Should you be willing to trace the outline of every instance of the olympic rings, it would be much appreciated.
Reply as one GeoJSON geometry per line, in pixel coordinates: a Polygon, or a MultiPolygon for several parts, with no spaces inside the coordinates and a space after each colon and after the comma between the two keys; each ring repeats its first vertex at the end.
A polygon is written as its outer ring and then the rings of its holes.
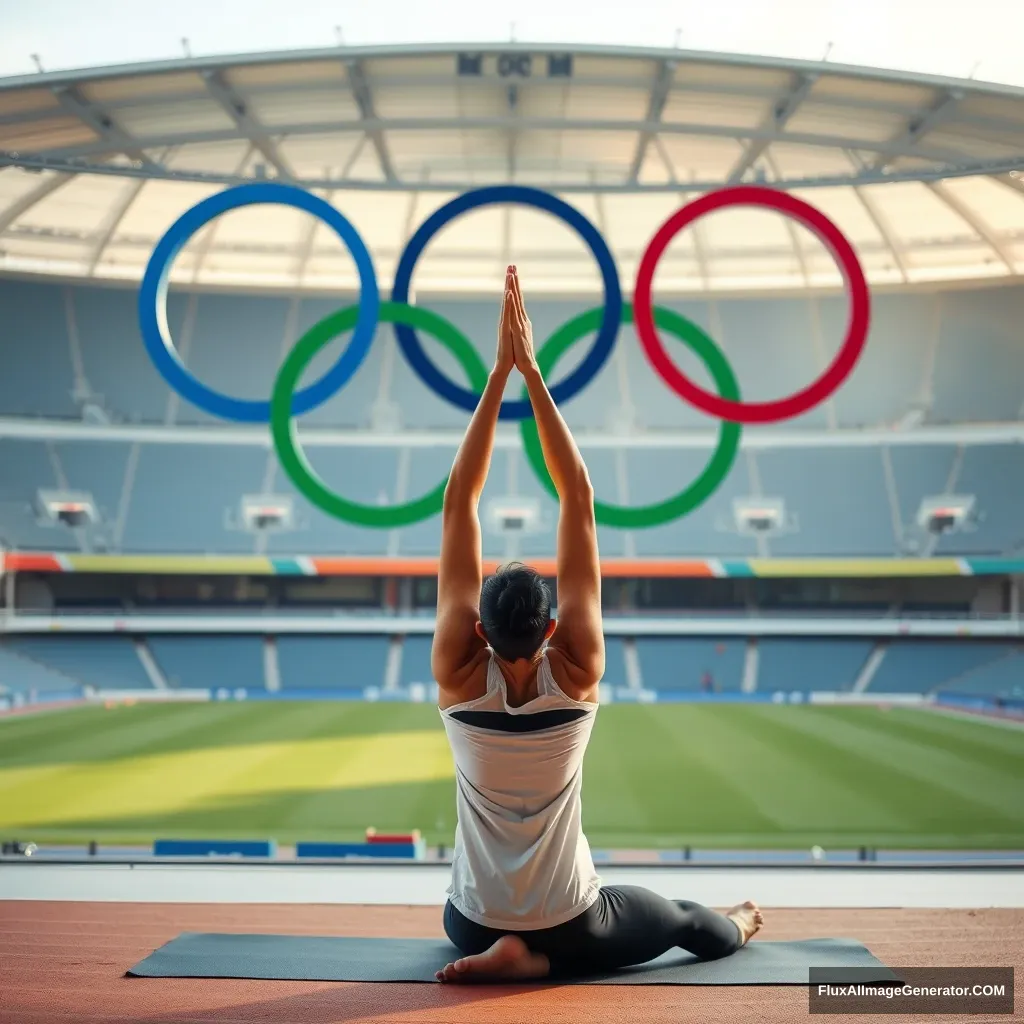
{"type": "Polygon", "coordinates": [[[639,265],[634,292],[635,324],[642,348],[655,370],[677,394],[700,410],[724,420],[741,423],[771,423],[797,416],[828,398],[853,370],[864,348],[870,321],[870,293],[856,253],[836,225],[817,209],[792,195],[757,186],[738,186],[702,196],[677,211],[661,226],[652,239],[639,265]],[[830,251],[839,264],[850,293],[850,316],[843,344],[830,366],[810,385],[786,398],[768,402],[744,403],[713,395],[691,382],[671,361],[655,330],[651,292],[653,278],[657,263],[669,243],[678,232],[711,211],[737,205],[748,205],[768,208],[789,215],[814,233],[830,251]]]}
{"type": "MultiPolygon", "coordinates": [[[[329,515],[359,525],[384,529],[410,525],[441,511],[447,478],[427,494],[402,504],[382,507],[358,504],[331,491],[311,467],[299,444],[295,418],[328,400],[352,378],[368,354],[378,322],[394,323],[400,347],[418,376],[443,399],[472,413],[487,380],[487,370],[473,344],[451,323],[433,312],[407,305],[413,270],[426,245],[443,226],[463,212],[494,203],[518,203],[553,214],[575,229],[594,254],[604,283],[605,303],[574,318],[555,331],[538,352],[538,363],[545,376],[571,346],[592,330],[597,336],[588,354],[564,380],[549,389],[557,404],[572,398],[600,371],[611,353],[621,323],[634,323],[643,351],[658,374],[684,401],[721,420],[716,450],[699,477],[679,493],[663,501],[635,508],[594,502],[597,522],[617,528],[654,527],[689,513],[708,499],[731,469],[738,451],[742,424],[775,422],[798,415],[830,396],[853,370],[864,348],[870,319],[870,296],[862,268],[850,243],[823,213],[791,195],[756,186],[737,186],[706,195],[678,210],[656,231],[638,267],[633,304],[624,304],[614,260],[596,228],[583,214],[550,193],[521,186],[496,186],[468,192],[438,209],[413,235],[399,261],[390,302],[381,302],[371,256],[354,226],[327,202],[294,186],[270,182],[232,187],[203,201],[182,215],[159,241],[146,268],[139,295],[140,326],[146,352],[168,384],[191,403],[219,417],[246,422],[269,422],[280,464],[301,494],[329,515]],[[742,403],[736,378],[723,353],[704,331],[677,313],[653,305],[651,291],[656,265],[675,234],[708,212],[733,205],[758,205],[791,216],[817,235],[840,265],[850,296],[850,314],[844,341],[833,362],[813,383],[785,399],[742,403]],[[315,215],[334,231],[352,252],[362,287],[359,302],[324,318],[301,337],[278,371],[270,402],[235,398],[205,386],[185,367],[171,340],[166,313],[167,281],[173,260],[190,237],[217,215],[235,208],[262,203],[284,204],[315,215]],[[706,364],[719,393],[713,394],[695,385],[671,362],[656,329],[674,334],[706,364]],[[301,373],[332,339],[351,329],[354,335],[336,363],[316,382],[296,392],[301,373]],[[449,380],[429,359],[415,331],[425,329],[451,351],[465,372],[468,388],[449,380]]],[[[545,488],[554,495],[526,391],[522,399],[502,402],[498,418],[519,421],[526,456],[545,488]]]]}
{"type": "MultiPolygon", "coordinates": [[[[406,526],[441,512],[447,478],[424,496],[402,504],[387,506],[369,506],[350,501],[330,490],[318,476],[300,448],[294,418],[293,393],[302,373],[319,351],[335,337],[357,325],[361,314],[358,307],[350,306],[319,321],[301,337],[284,362],[276,378],[270,403],[270,426],[275,447],[282,467],[300,493],[321,510],[339,519],[367,527],[390,528],[406,526]]],[[[487,370],[471,342],[450,322],[428,310],[392,302],[384,302],[378,307],[381,322],[410,324],[428,331],[452,352],[463,368],[471,386],[481,392],[487,382],[487,370]]]]}
{"type": "MultiPolygon", "coordinates": [[[[603,238],[594,226],[582,213],[552,194],[533,188],[509,185],[483,188],[465,193],[441,207],[424,222],[409,241],[397,267],[392,293],[392,302],[408,303],[413,270],[424,248],[437,231],[460,214],[479,207],[499,203],[513,203],[533,207],[554,215],[576,230],[594,254],[604,282],[605,300],[600,329],[590,352],[566,379],[549,389],[556,404],[569,400],[593,379],[610,355],[617,335],[623,301],[615,262],[603,238]]],[[[411,325],[397,324],[396,334],[404,355],[421,379],[442,398],[471,413],[476,407],[480,395],[454,384],[437,369],[428,357],[411,325]]],[[[532,416],[532,408],[528,400],[501,402],[499,417],[503,420],[525,420],[532,416]]]]}
{"type": "Polygon", "coordinates": [[[270,402],[241,399],[223,394],[203,384],[186,368],[174,346],[167,321],[166,302],[168,275],[176,255],[192,236],[213,218],[231,209],[258,204],[279,204],[295,207],[320,219],[339,236],[354,258],[362,285],[353,339],[336,363],[321,379],[294,395],[293,413],[298,414],[310,411],[329,399],[349,381],[366,358],[375,334],[380,296],[371,257],[358,231],[341,213],[323,199],[301,189],[276,183],[259,183],[233,187],[209,197],[187,211],[170,228],[155,247],[146,269],[139,295],[139,316],[143,342],[155,367],[171,387],[192,404],[218,417],[244,422],[269,422],[270,402]]]}
{"type": "MultiPolygon", "coordinates": [[[[721,420],[718,444],[709,462],[699,477],[677,494],[663,501],[644,506],[628,507],[594,500],[595,516],[599,524],[626,529],[658,526],[692,512],[711,496],[731,469],[738,452],[742,427],[737,423],[721,420]]],[[[737,381],[724,355],[708,335],[691,321],[668,309],[655,307],[654,319],[658,326],[679,338],[704,362],[722,395],[729,400],[738,401],[740,396],[737,381]]],[[[600,309],[594,308],[576,317],[559,328],[537,352],[537,362],[543,376],[575,342],[597,326],[600,309]]],[[[525,453],[535,473],[545,488],[557,499],[558,495],[547,469],[535,420],[522,420],[520,427],[525,453]]],[[[622,323],[634,322],[634,307],[627,305],[623,308],[622,323]]]]}

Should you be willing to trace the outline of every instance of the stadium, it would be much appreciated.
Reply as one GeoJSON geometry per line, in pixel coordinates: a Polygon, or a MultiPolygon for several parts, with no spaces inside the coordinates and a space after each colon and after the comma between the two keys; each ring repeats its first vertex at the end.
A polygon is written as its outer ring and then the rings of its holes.
{"type": "MultiPolygon", "coordinates": [[[[6,1020],[562,1020],[568,1012],[624,1019],[792,1019],[807,1012],[807,967],[902,969],[1024,966],[1024,88],[833,63],[669,49],[515,43],[349,47],[154,62],[0,78],[0,947],[6,1020]],[[446,480],[489,373],[507,265],[517,264],[535,333],[538,364],[585,460],[594,491],[606,660],[583,788],[583,823],[601,878],[719,907],[755,894],[769,922],[751,947],[849,940],[866,959],[786,964],[765,975],[654,979],[574,985],[425,986],[365,961],[373,942],[438,941],[456,836],[456,773],[431,668],[446,480]],[[207,935],[277,936],[282,948],[247,947],[145,968],[165,948],[207,935]]],[[[510,377],[479,508],[484,574],[521,560],[547,579],[557,620],[559,503],[521,377],[510,377]]]]}

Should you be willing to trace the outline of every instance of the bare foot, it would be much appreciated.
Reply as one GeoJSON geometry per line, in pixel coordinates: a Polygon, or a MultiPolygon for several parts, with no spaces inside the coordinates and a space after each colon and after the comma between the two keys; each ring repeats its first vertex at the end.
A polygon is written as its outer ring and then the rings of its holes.
{"type": "Polygon", "coordinates": [[[522,939],[512,934],[500,937],[485,953],[465,957],[447,965],[434,975],[439,982],[470,983],[476,981],[507,978],[512,979],[529,979],[546,977],[550,968],[548,959],[545,955],[531,952],[522,939]]]}
{"type": "Polygon", "coordinates": [[[726,915],[737,925],[741,933],[742,939],[741,945],[745,945],[749,940],[761,927],[763,923],[763,915],[757,904],[751,900],[733,907],[726,915]]]}

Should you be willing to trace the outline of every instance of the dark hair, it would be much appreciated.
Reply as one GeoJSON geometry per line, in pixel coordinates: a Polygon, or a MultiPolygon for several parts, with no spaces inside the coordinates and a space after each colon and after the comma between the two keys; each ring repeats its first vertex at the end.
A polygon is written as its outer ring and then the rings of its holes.
{"type": "Polygon", "coordinates": [[[545,581],[535,569],[518,562],[511,562],[498,568],[495,574],[485,579],[481,590],[480,619],[489,645],[503,660],[512,661],[522,658],[530,659],[540,648],[550,621],[551,596],[545,581]]]}

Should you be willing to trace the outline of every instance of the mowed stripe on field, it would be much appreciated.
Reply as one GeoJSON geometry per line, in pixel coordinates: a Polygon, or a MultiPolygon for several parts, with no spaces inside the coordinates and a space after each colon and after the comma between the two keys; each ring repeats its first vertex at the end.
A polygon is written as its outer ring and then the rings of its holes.
{"type": "MultiPolygon", "coordinates": [[[[904,737],[888,713],[872,709],[756,705],[732,706],[697,704],[619,706],[596,728],[585,776],[584,815],[590,830],[612,833],[617,841],[628,842],[630,831],[660,832],[690,843],[754,843],[759,832],[766,841],[899,843],[934,840],[944,845],[979,842],[1000,845],[1024,843],[1024,736],[1009,750],[1003,731],[993,749],[993,765],[980,760],[984,737],[980,732],[971,738],[979,761],[964,765],[961,748],[946,749],[939,734],[934,745],[923,744],[914,728],[904,737]],[[616,791],[616,803],[631,803],[635,809],[619,815],[606,801],[607,792],[616,791]]],[[[906,711],[908,724],[927,715],[906,711]]]]}
{"type": "MultiPolygon", "coordinates": [[[[584,823],[594,846],[764,845],[1024,846],[1024,734],[912,710],[813,706],[658,704],[602,707],[585,767],[584,823]]],[[[0,830],[3,834],[124,836],[268,834],[280,838],[350,838],[369,825],[422,828],[432,841],[451,842],[454,825],[451,758],[436,708],[428,705],[323,702],[225,703],[72,710],[5,723],[0,732],[0,830]]]]}
{"type": "Polygon", "coordinates": [[[345,715],[345,707],[326,704],[283,704],[273,708],[235,705],[116,709],[98,713],[84,711],[75,729],[62,722],[53,741],[31,729],[30,750],[20,741],[8,755],[8,735],[0,736],[0,828],[83,822],[97,819],[172,816],[176,811],[228,803],[241,797],[320,790],[344,790],[451,778],[454,769],[443,732],[438,729],[384,731],[376,715],[374,724],[358,721],[363,715],[345,715]]]}

